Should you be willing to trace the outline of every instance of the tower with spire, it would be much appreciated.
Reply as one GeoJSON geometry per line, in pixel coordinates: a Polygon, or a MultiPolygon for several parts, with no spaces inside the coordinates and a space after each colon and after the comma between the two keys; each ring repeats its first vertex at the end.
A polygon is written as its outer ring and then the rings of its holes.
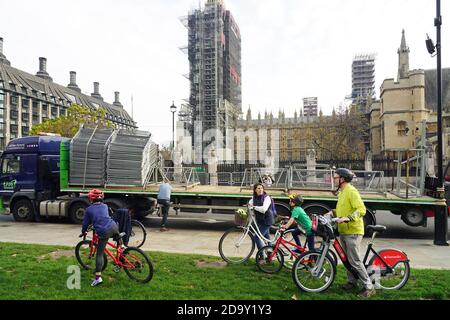
{"type": "Polygon", "coordinates": [[[249,107],[247,113],[246,119],[247,121],[251,121],[252,119],[251,109],[249,105],[249,107]]]}
{"type": "Polygon", "coordinates": [[[408,46],[406,44],[405,34],[405,30],[403,28],[402,32],[402,36],[400,48],[398,50],[399,62],[398,66],[398,70],[397,81],[408,76],[409,68],[409,56],[410,50],[408,46]]]}

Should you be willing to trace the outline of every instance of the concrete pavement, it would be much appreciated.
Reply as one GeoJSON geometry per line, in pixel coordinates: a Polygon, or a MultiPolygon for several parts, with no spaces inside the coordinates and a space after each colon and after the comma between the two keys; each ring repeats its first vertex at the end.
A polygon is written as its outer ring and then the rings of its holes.
{"type": "MultiPolygon", "coordinates": [[[[144,251],[158,251],[172,253],[191,253],[215,256],[220,257],[218,250],[218,242],[224,231],[173,229],[167,232],[161,232],[156,228],[147,228],[147,240],[143,247],[144,251]]],[[[80,232],[80,226],[76,225],[57,223],[19,223],[12,221],[2,221],[0,224],[0,242],[24,243],[31,244],[56,245],[70,246],[74,247],[80,240],[78,236],[80,232]]],[[[411,261],[411,267],[415,268],[450,269],[450,247],[438,246],[433,245],[433,240],[389,239],[377,239],[375,243],[375,249],[390,248],[396,248],[406,252],[411,261]]],[[[367,239],[364,238],[362,248],[364,252],[367,239]]]]}

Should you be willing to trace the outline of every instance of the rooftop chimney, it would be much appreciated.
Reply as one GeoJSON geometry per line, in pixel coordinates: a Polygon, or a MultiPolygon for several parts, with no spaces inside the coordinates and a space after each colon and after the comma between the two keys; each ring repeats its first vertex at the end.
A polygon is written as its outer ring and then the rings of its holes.
{"type": "Polygon", "coordinates": [[[39,60],[39,70],[36,75],[37,76],[46,80],[52,81],[52,79],[49,75],[46,70],[47,63],[47,59],[44,57],[40,57],[39,60]]]}
{"type": "Polygon", "coordinates": [[[99,82],[94,82],[94,92],[90,95],[93,97],[99,99],[103,101],[103,97],[100,95],[99,90],[99,82]]]}
{"type": "Polygon", "coordinates": [[[81,90],[78,86],[76,82],[76,72],[74,71],[70,71],[70,82],[68,86],[67,87],[78,92],[81,92],[81,90]]]}
{"type": "Polygon", "coordinates": [[[44,72],[46,72],[46,68],[47,60],[45,57],[40,57],[39,60],[39,71],[44,72]]]}
{"type": "Polygon", "coordinates": [[[4,38],[0,37],[0,63],[1,63],[5,64],[10,65],[10,63],[6,58],[3,53],[3,39],[4,38]]]}
{"type": "Polygon", "coordinates": [[[123,106],[120,102],[120,101],[119,97],[120,93],[116,91],[115,94],[115,100],[113,104],[114,106],[123,107],[123,106]]]}

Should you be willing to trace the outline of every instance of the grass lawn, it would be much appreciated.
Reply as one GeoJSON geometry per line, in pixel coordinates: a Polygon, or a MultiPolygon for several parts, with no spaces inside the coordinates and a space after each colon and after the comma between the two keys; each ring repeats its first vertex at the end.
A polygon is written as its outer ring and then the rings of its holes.
{"type": "MultiPolygon", "coordinates": [[[[337,278],[329,290],[320,294],[309,294],[299,291],[293,282],[289,270],[283,270],[280,274],[271,275],[260,273],[253,261],[243,265],[232,265],[223,267],[211,266],[198,266],[198,261],[219,262],[221,258],[189,254],[184,255],[153,252],[149,254],[154,266],[154,276],[150,282],[143,285],[130,280],[124,272],[114,273],[110,262],[103,275],[104,284],[95,288],[90,287],[92,272],[81,269],[81,289],[68,290],[66,283],[71,274],[66,273],[70,265],[78,266],[74,253],[74,248],[49,246],[0,243],[0,299],[60,300],[64,299],[77,300],[105,299],[156,300],[267,300],[291,300],[294,296],[299,300],[348,300],[357,299],[356,291],[348,293],[340,289],[340,285],[346,282],[344,269],[339,267],[337,278]]],[[[413,269],[408,284],[400,291],[378,291],[374,299],[392,300],[409,299],[450,299],[450,272],[446,270],[421,270],[413,269]]]]}

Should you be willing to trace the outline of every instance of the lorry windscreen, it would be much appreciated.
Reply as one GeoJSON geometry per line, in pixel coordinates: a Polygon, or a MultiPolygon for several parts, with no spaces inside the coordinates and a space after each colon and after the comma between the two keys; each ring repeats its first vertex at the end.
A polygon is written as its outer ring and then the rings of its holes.
{"type": "Polygon", "coordinates": [[[1,168],[1,173],[4,174],[16,174],[20,173],[20,156],[16,155],[5,155],[7,156],[3,157],[1,168]]]}

